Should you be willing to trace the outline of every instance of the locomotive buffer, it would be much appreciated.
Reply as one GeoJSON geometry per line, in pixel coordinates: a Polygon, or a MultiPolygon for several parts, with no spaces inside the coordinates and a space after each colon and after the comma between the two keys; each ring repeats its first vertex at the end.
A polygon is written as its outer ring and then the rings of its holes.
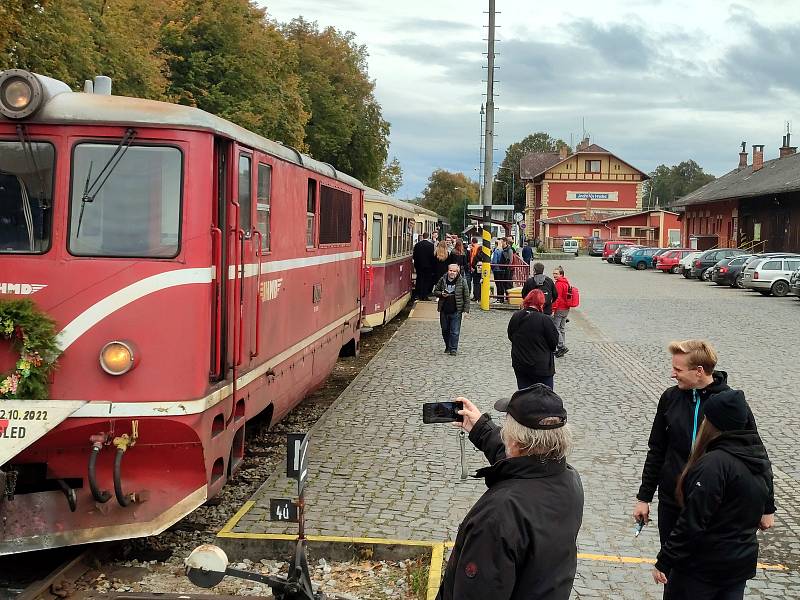
{"type": "Polygon", "coordinates": [[[200,587],[210,588],[221,582],[226,575],[266,584],[271,587],[276,600],[324,600],[324,595],[313,591],[306,553],[306,540],[304,532],[304,490],[308,474],[308,450],[309,438],[307,433],[295,433],[287,435],[287,477],[296,479],[298,484],[298,500],[284,498],[278,499],[270,499],[270,520],[298,523],[299,532],[287,578],[267,576],[228,567],[228,558],[222,549],[212,545],[204,544],[195,549],[186,560],[186,573],[191,582],[200,587]]]}

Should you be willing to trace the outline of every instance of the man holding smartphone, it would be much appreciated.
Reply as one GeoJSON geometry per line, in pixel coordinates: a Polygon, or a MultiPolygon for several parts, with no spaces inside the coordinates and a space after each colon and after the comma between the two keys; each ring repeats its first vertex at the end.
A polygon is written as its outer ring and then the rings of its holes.
{"type": "Polygon", "coordinates": [[[507,413],[501,428],[494,424],[488,414],[482,415],[472,402],[462,397],[455,400],[463,403],[462,422],[454,424],[469,433],[470,441],[485,454],[491,465],[478,471],[475,477],[484,477],[488,489],[462,521],[436,600],[569,600],[577,565],[576,538],[582,522],[584,495],[579,475],[565,460],[572,447],[572,431],[561,398],[545,385],[535,384],[495,403],[495,409],[507,413]]]}

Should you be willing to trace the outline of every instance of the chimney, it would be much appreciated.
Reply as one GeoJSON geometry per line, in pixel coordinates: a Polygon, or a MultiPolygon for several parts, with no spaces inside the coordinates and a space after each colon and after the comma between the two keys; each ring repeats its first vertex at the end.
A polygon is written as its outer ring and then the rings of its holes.
{"type": "Polygon", "coordinates": [[[579,152],[585,150],[590,144],[590,142],[589,137],[584,137],[581,142],[577,145],[576,151],[579,152]]]}
{"type": "Polygon", "coordinates": [[[790,147],[790,133],[786,132],[788,133],[783,137],[783,145],[779,149],[779,158],[783,158],[795,154],[797,150],[797,147],[790,147]]]}
{"type": "Polygon", "coordinates": [[[742,148],[741,152],[739,154],[739,163],[738,168],[739,170],[743,169],[747,167],[747,160],[748,154],[745,150],[746,146],[746,142],[743,141],[741,144],[742,148]]]}
{"type": "Polygon", "coordinates": [[[563,145],[559,147],[559,159],[562,160],[566,159],[568,155],[567,146],[563,145]]]}
{"type": "Polygon", "coordinates": [[[763,151],[764,145],[753,145],[753,172],[755,173],[763,167],[763,151]]]}

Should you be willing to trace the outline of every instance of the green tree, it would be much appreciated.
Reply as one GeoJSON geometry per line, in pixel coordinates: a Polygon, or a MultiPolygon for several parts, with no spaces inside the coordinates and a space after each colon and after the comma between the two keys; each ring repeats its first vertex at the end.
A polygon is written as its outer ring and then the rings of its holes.
{"type": "Polygon", "coordinates": [[[402,185],[403,179],[403,172],[399,160],[395,157],[390,161],[385,163],[381,172],[377,189],[388,195],[392,195],[396,193],[402,185]]]}
{"type": "Polygon", "coordinates": [[[677,199],[705,185],[716,178],[712,175],[705,173],[702,168],[693,160],[687,160],[671,167],[662,164],[649,174],[650,179],[645,182],[643,191],[645,207],[649,208],[657,206],[661,208],[669,207],[677,199]]]}
{"type": "Polygon", "coordinates": [[[166,94],[180,103],[195,106],[232,121],[255,132],[305,151],[304,129],[309,117],[300,95],[300,82],[296,50],[267,19],[265,11],[252,5],[246,0],[181,0],[176,18],[167,23],[162,30],[162,51],[166,54],[170,81],[166,94]]]}
{"type": "Polygon", "coordinates": [[[296,71],[302,79],[302,94],[305,110],[311,115],[306,128],[306,140],[310,152],[316,159],[326,162],[374,187],[379,186],[381,175],[388,153],[389,123],[383,119],[381,109],[374,96],[374,82],[369,79],[367,68],[367,52],[365,46],[355,44],[353,32],[342,33],[330,26],[320,31],[317,24],[298,18],[282,27],[283,34],[296,46],[299,59],[296,71]]]}
{"type": "Polygon", "coordinates": [[[571,152],[569,145],[561,139],[557,139],[544,132],[537,132],[527,136],[522,140],[512,144],[507,148],[505,156],[496,174],[496,180],[501,181],[506,185],[495,184],[493,188],[493,204],[501,204],[496,199],[505,199],[507,186],[509,198],[511,198],[516,210],[520,211],[524,209],[525,203],[525,188],[520,182],[520,161],[523,156],[532,152],[558,152],[562,146],[567,148],[567,152],[571,152]]]}
{"type": "Polygon", "coordinates": [[[427,185],[418,201],[422,206],[448,218],[452,231],[460,231],[464,222],[466,204],[477,204],[480,194],[478,184],[462,173],[455,173],[440,169],[436,169],[430,176],[427,185]]]}

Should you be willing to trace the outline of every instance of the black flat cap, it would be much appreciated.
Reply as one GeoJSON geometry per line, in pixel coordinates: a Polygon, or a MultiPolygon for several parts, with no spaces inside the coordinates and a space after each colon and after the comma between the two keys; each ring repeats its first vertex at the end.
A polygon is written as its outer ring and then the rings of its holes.
{"type": "Polygon", "coordinates": [[[561,398],[549,387],[539,383],[517,391],[509,398],[499,399],[493,407],[500,412],[507,412],[516,421],[526,427],[533,429],[553,429],[561,427],[566,423],[567,415],[561,398]],[[543,424],[542,421],[554,417],[561,420],[551,424],[543,424]]]}

